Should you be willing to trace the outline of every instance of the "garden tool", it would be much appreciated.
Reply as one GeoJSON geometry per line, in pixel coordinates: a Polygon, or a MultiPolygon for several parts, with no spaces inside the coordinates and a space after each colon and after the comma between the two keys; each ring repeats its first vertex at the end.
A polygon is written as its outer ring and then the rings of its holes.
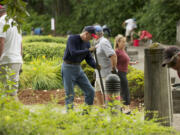
{"type": "MultiPolygon", "coordinates": [[[[97,68],[100,80],[101,87],[104,101],[105,103],[105,95],[103,81],[101,75],[100,69],[98,68],[97,68]]],[[[94,52],[96,63],[96,65],[99,65],[97,57],[96,50],[94,52]]]]}

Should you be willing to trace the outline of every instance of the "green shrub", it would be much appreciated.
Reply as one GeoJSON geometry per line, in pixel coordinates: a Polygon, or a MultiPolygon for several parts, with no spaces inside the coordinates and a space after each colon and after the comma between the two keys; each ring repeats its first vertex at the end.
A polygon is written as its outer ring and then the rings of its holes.
{"type": "Polygon", "coordinates": [[[154,120],[148,121],[143,119],[143,114],[137,111],[133,112],[133,115],[126,115],[120,112],[116,112],[116,115],[112,115],[112,110],[109,108],[105,109],[101,108],[92,108],[92,111],[89,112],[89,115],[82,115],[82,110],[86,107],[78,107],[78,111],[69,111],[69,113],[62,113],[62,107],[57,106],[56,104],[52,104],[27,107],[18,102],[14,102],[13,100],[5,98],[0,98],[0,134],[3,135],[174,135],[179,134],[169,127],[164,127],[159,124],[154,122],[154,120]]]}
{"type": "Polygon", "coordinates": [[[15,75],[15,72],[11,69],[7,67],[1,67],[3,71],[4,69],[6,72],[6,74],[2,74],[1,70],[0,73],[0,98],[6,95],[8,95],[15,92],[17,90],[15,89],[14,89],[13,85],[16,85],[16,81],[15,83],[13,79],[12,81],[12,76],[15,75]]]}
{"type": "Polygon", "coordinates": [[[23,32],[27,32],[25,33],[30,34],[32,29],[32,28],[36,28],[39,27],[44,28],[43,34],[46,34],[51,33],[51,25],[50,23],[51,17],[46,11],[46,14],[41,15],[37,14],[37,12],[31,10],[33,9],[28,9],[28,11],[30,14],[30,16],[26,17],[25,20],[24,25],[22,25],[22,28],[23,32]]]}
{"type": "Polygon", "coordinates": [[[130,66],[128,68],[127,80],[128,78],[128,84],[130,91],[131,97],[136,98],[142,98],[144,95],[144,75],[143,71],[139,70],[136,69],[130,66]]]}
{"type": "Polygon", "coordinates": [[[56,43],[66,44],[67,40],[67,38],[63,37],[59,37],[45,36],[24,36],[23,39],[23,43],[27,43],[38,42],[50,42],[53,43],[51,42],[56,43]]]}
{"type": "Polygon", "coordinates": [[[66,47],[65,44],[52,43],[40,42],[33,42],[31,43],[24,43],[23,46],[23,57],[24,61],[30,61],[34,58],[38,58],[39,57],[44,56],[49,59],[50,58],[56,57],[61,58],[62,58],[64,54],[65,48],[66,47]]]}
{"type": "Polygon", "coordinates": [[[27,88],[32,88],[36,90],[50,90],[54,89],[63,88],[61,73],[61,66],[62,65],[58,64],[58,59],[50,60],[49,61],[44,58],[40,59],[35,59],[31,62],[28,64],[23,64],[23,71],[21,75],[20,76],[20,86],[22,89],[27,88]]]}
{"type": "Polygon", "coordinates": [[[95,79],[93,75],[94,73],[94,68],[90,67],[86,62],[87,61],[83,61],[81,64],[83,70],[87,76],[89,80],[91,83],[92,84],[94,84],[95,79]]]}

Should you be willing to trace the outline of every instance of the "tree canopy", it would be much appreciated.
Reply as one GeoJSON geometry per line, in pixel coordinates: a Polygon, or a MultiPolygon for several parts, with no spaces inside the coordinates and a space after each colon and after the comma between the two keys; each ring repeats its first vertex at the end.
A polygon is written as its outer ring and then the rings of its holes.
{"type": "Polygon", "coordinates": [[[10,17],[14,17],[18,24],[22,27],[24,31],[30,32],[32,27],[44,27],[46,34],[50,34],[50,20],[53,16],[56,21],[56,35],[65,35],[69,30],[73,33],[80,33],[84,26],[88,25],[92,25],[96,23],[102,25],[106,24],[111,29],[113,37],[119,33],[124,34],[124,29],[122,26],[123,21],[129,18],[135,17],[136,18],[139,30],[148,30],[153,36],[153,41],[161,42],[167,44],[175,44],[176,34],[176,24],[180,17],[179,11],[180,9],[180,1],[178,0],[123,0],[98,0],[94,1],[90,0],[27,0],[27,6],[26,10],[30,13],[30,16],[25,17],[26,15],[25,9],[26,5],[22,0],[0,0],[5,4],[9,6],[8,10],[8,14],[10,17]],[[26,19],[25,23],[22,26],[23,19],[26,19]]]}

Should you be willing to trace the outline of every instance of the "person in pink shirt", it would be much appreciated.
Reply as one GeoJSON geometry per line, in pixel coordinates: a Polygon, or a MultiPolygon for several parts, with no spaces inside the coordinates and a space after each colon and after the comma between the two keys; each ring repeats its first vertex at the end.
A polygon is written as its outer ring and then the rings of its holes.
{"type": "Polygon", "coordinates": [[[130,103],[130,92],[129,92],[127,76],[128,66],[130,59],[128,55],[125,50],[126,38],[120,34],[115,37],[114,46],[115,51],[117,56],[117,64],[118,74],[120,78],[121,88],[121,95],[123,99],[124,103],[125,106],[126,104],[126,110],[125,110],[126,112],[125,113],[131,112],[130,111],[129,107],[130,103]]]}
{"type": "Polygon", "coordinates": [[[152,44],[152,36],[148,31],[144,30],[143,30],[139,32],[139,36],[140,36],[139,40],[144,42],[144,43],[148,45],[152,44]]]}

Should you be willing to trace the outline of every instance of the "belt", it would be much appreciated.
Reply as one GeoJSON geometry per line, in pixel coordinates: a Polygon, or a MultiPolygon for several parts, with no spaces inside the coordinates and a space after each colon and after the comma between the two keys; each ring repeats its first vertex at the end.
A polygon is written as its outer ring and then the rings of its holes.
{"type": "Polygon", "coordinates": [[[80,63],[68,61],[66,60],[64,60],[64,63],[69,64],[76,65],[80,65],[80,63]]]}

